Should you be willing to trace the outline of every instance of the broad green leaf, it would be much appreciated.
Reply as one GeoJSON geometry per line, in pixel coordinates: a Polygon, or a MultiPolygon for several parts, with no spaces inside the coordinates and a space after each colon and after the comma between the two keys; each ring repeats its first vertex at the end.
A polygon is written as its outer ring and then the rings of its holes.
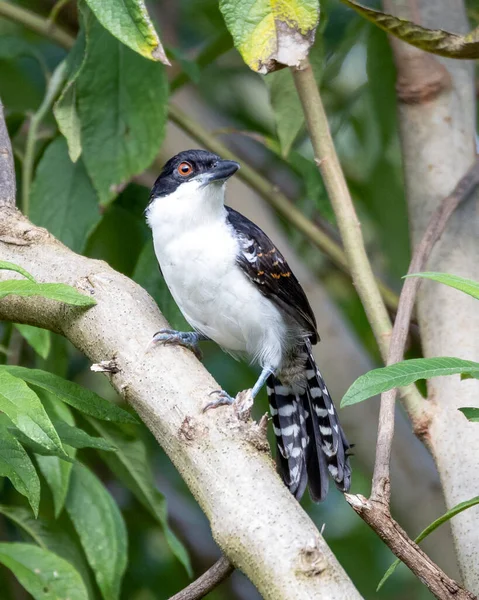
{"type": "MultiPolygon", "coordinates": [[[[287,157],[295,140],[302,129],[304,125],[304,113],[296,89],[291,71],[288,69],[284,69],[270,74],[264,79],[269,89],[270,101],[272,107],[276,125],[276,131],[280,143],[282,156],[287,157]]],[[[317,39],[309,54],[310,60],[318,85],[321,77],[322,65],[324,57],[321,40],[317,39]]]]}
{"type": "Polygon", "coordinates": [[[48,330],[25,324],[14,324],[15,327],[29,344],[42,358],[47,359],[51,346],[51,336],[48,330]]]}
{"type": "Polygon", "coordinates": [[[220,8],[235,45],[246,63],[252,70],[265,74],[289,66],[297,66],[308,54],[310,48],[314,41],[315,31],[319,21],[319,0],[290,0],[286,2],[281,0],[220,0],[220,8]]]}
{"type": "Polygon", "coordinates": [[[4,261],[0,261],[0,270],[11,270],[19,273],[28,279],[33,282],[37,282],[36,281],[33,276],[20,266],[10,262],[4,261]]]}
{"type": "Polygon", "coordinates": [[[65,524],[39,517],[35,518],[28,509],[18,506],[5,506],[0,505],[0,513],[17,525],[21,530],[39,546],[44,549],[52,552],[68,561],[80,574],[89,592],[88,598],[93,598],[92,583],[88,566],[81,549],[79,545],[71,534],[65,528],[65,524]]]}
{"type": "Polygon", "coordinates": [[[347,5],[355,10],[361,15],[388,33],[393,35],[405,42],[431,53],[450,58],[467,59],[479,58],[479,27],[466,35],[461,35],[442,30],[427,29],[407,20],[363,6],[351,0],[341,0],[347,5]]]}
{"type": "MultiPolygon", "coordinates": [[[[441,525],[465,510],[479,504],[479,496],[478,496],[468,501],[463,502],[452,508],[422,531],[414,541],[417,545],[441,525]]],[[[379,590],[401,562],[398,558],[389,568],[379,583],[376,591],[380,591],[379,590]]]]}
{"type": "Polygon", "coordinates": [[[341,407],[355,404],[385,391],[399,387],[406,386],[421,379],[428,379],[434,377],[465,373],[476,374],[479,378],[479,363],[452,357],[437,357],[424,359],[411,359],[386,367],[375,369],[359,377],[349,388],[342,400],[341,407]]]}
{"type": "Polygon", "coordinates": [[[71,305],[85,307],[96,305],[96,302],[93,298],[81,293],[74,288],[66,284],[58,283],[35,283],[31,281],[21,280],[6,280],[0,282],[0,299],[9,295],[15,295],[24,297],[39,296],[71,305]]]}
{"type": "MultiPolygon", "coordinates": [[[[62,439],[62,444],[71,461],[62,460],[55,456],[46,456],[42,453],[36,452],[35,456],[38,466],[46,481],[52,494],[55,518],[58,518],[63,509],[68,491],[72,468],[76,455],[76,449],[69,445],[67,441],[62,439]]],[[[61,438],[59,430],[58,424],[73,427],[75,423],[72,413],[69,407],[58,400],[47,391],[43,389],[37,388],[37,393],[43,405],[61,438]]]]}
{"type": "Polygon", "coordinates": [[[0,543],[0,562],[11,570],[22,586],[32,595],[35,600],[88,600],[88,594],[81,577],[71,564],[62,558],[47,550],[31,544],[19,543],[0,543]]]}
{"type": "Polygon", "coordinates": [[[30,439],[51,451],[57,452],[61,455],[65,454],[59,437],[38,396],[26,384],[23,380],[2,369],[0,373],[0,410],[5,413],[17,428],[30,439]]]}
{"type": "Polygon", "coordinates": [[[479,283],[473,280],[464,278],[454,275],[444,273],[432,272],[422,272],[424,273],[411,274],[406,277],[419,277],[429,279],[447,285],[463,292],[479,300],[479,283]]]}
{"type": "Polygon", "coordinates": [[[88,421],[104,439],[117,447],[117,453],[101,453],[102,458],[110,468],[123,483],[128,488],[159,523],[163,530],[169,546],[173,553],[184,566],[190,576],[192,576],[192,570],[190,561],[187,551],[168,526],[166,501],[163,495],[157,488],[149,463],[147,451],[145,445],[141,439],[132,439],[127,437],[118,427],[98,422],[89,418],[88,421]]]}
{"type": "Polygon", "coordinates": [[[82,252],[89,234],[99,221],[101,217],[99,209],[97,195],[88,175],[82,160],[72,163],[68,155],[67,144],[63,138],[58,138],[50,144],[39,162],[32,188],[31,197],[30,218],[36,224],[46,228],[66,245],[76,252],[82,252]]]}
{"type": "Polygon", "coordinates": [[[83,465],[77,463],[73,468],[69,492],[66,503],[66,508],[80,539],[88,561],[93,571],[104,600],[118,600],[121,582],[127,564],[127,535],[125,525],[121,514],[116,504],[110,494],[96,476],[83,465]]]}
{"type": "Polygon", "coordinates": [[[168,87],[164,66],[147,60],[125,46],[113,37],[98,23],[94,21],[90,31],[86,61],[77,80],[77,99],[81,128],[83,159],[93,184],[99,195],[100,203],[105,204],[112,200],[125,183],[149,166],[157,154],[164,136],[167,113],[168,87]]]}
{"type": "Polygon", "coordinates": [[[85,0],[99,21],[110,33],[137,53],[149,59],[161,62],[166,65],[170,64],[166,56],[161,42],[148,14],[147,8],[143,0],[100,0],[85,0]]]}
{"type": "Polygon", "coordinates": [[[53,420],[54,424],[58,434],[63,443],[77,449],[88,448],[92,448],[109,452],[117,450],[116,446],[101,437],[92,436],[78,427],[71,426],[63,421],[57,420],[53,420]]]}
{"type": "Polygon", "coordinates": [[[81,123],[78,115],[77,102],[77,89],[76,82],[85,62],[87,47],[86,42],[88,23],[89,18],[87,14],[83,19],[83,11],[80,10],[80,21],[81,25],[80,30],[74,45],[66,59],[67,81],[58,99],[53,106],[53,112],[60,131],[67,141],[69,157],[74,164],[80,156],[82,151],[81,140],[81,123]]]}
{"type": "MultiPolygon", "coordinates": [[[[459,409],[469,421],[474,422],[479,422],[479,408],[471,407],[462,407],[464,408],[459,408],[459,409]]],[[[479,378],[479,374],[478,372],[478,376],[479,378]]]]}
{"type": "Polygon", "coordinates": [[[138,423],[138,419],[133,415],[101,397],[95,393],[75,383],[48,372],[36,369],[29,369],[24,367],[9,365],[0,365],[0,376],[5,371],[17,377],[22,379],[30,385],[46,390],[67,404],[88,415],[98,419],[120,423],[138,423]]]}
{"type": "Polygon", "coordinates": [[[9,478],[16,490],[27,498],[35,515],[38,515],[38,511],[40,499],[40,480],[29,456],[22,446],[6,427],[6,419],[2,419],[0,423],[0,476],[9,478]]]}

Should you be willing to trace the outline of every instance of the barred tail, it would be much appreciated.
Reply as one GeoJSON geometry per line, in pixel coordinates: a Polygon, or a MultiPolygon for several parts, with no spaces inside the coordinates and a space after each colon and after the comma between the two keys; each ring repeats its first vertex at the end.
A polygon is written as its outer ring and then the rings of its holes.
{"type": "Polygon", "coordinates": [[[276,457],[279,471],[283,480],[292,493],[299,499],[303,494],[308,484],[313,501],[321,501],[327,496],[329,482],[328,471],[340,490],[344,492],[349,491],[351,480],[351,469],[349,459],[350,446],[346,439],[328,390],[313,357],[310,343],[306,342],[304,349],[306,356],[306,371],[307,385],[304,393],[295,393],[290,386],[282,384],[279,378],[273,375],[268,378],[267,390],[277,447],[276,457]]]}

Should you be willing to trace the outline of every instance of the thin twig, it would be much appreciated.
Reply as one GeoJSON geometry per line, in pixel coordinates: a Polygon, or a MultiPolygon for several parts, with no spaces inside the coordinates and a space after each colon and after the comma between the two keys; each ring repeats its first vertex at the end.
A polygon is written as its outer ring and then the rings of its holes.
{"type": "Polygon", "coordinates": [[[48,37],[55,43],[66,49],[70,49],[74,45],[75,38],[64,29],[51,22],[47,19],[29,10],[22,7],[3,0],[0,0],[0,16],[22,24],[26,27],[39,34],[48,37]]]}
{"type": "Polygon", "coordinates": [[[170,598],[170,600],[199,600],[215,588],[221,583],[234,571],[234,567],[226,557],[222,556],[217,562],[195,581],[175,595],[170,598]]]}
{"type": "Polygon", "coordinates": [[[26,217],[29,215],[30,200],[30,191],[33,174],[35,157],[35,148],[38,137],[39,128],[48,111],[49,111],[66,78],[66,64],[64,60],[56,69],[51,78],[48,84],[44,98],[39,108],[31,117],[26,143],[25,152],[22,167],[22,210],[26,217]]]}
{"type": "Polygon", "coordinates": [[[366,252],[359,222],[334,145],[322,101],[310,63],[306,60],[297,68],[292,69],[293,78],[302,104],[315,156],[315,160],[323,178],[326,189],[335,214],[353,281],[359,295],[383,358],[386,360],[389,346],[389,338],[392,327],[386,308],[380,293],[366,252]]]}
{"type": "MultiPolygon", "coordinates": [[[[423,270],[434,246],[441,236],[450,217],[457,207],[473,190],[479,183],[479,158],[475,162],[459,182],[452,193],[446,197],[432,216],[420,242],[415,249],[407,274],[417,273],[423,270]]],[[[394,412],[397,389],[382,393],[378,430],[377,445],[371,497],[372,500],[380,500],[388,504],[390,491],[389,478],[389,472],[391,448],[394,432],[394,412]]],[[[398,309],[391,337],[387,361],[388,366],[403,360],[410,321],[415,302],[417,291],[421,282],[419,278],[406,278],[400,295],[398,309]]]]}

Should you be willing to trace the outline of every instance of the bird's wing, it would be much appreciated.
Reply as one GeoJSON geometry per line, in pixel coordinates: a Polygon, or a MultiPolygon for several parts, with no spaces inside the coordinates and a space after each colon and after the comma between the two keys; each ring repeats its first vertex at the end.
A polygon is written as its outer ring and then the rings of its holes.
{"type": "Polygon", "coordinates": [[[311,341],[314,345],[319,338],[317,332],[315,318],[306,296],[300,284],[292,272],[283,256],[264,232],[251,221],[230,207],[226,207],[228,222],[235,231],[239,243],[240,251],[237,257],[237,263],[248,278],[264,296],[268,298],[291,317],[296,320],[305,331],[309,333],[311,341]]]}

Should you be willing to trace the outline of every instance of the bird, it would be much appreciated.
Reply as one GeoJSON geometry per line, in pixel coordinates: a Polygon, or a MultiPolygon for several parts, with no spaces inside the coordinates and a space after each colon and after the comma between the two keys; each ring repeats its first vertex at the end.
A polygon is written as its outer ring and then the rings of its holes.
{"type": "MultiPolygon", "coordinates": [[[[193,149],[180,152],[167,161],[152,188],[145,215],[152,234],[155,253],[163,278],[182,314],[194,330],[187,333],[164,328],[153,336],[152,343],[176,344],[189,348],[199,355],[199,341],[211,340],[236,358],[245,357],[261,367],[261,373],[253,388],[247,392],[252,401],[265,384],[276,442],[276,463],[281,479],[299,501],[308,487],[312,501],[319,502],[327,496],[330,476],[342,492],[349,492],[351,481],[350,449],[328,389],[313,356],[312,346],[319,341],[316,320],[304,291],[278,248],[258,226],[237,211],[225,205],[225,184],[241,166],[206,150],[193,149]]],[[[219,389],[217,400],[207,403],[206,409],[234,403],[236,399],[219,389]]]]}

